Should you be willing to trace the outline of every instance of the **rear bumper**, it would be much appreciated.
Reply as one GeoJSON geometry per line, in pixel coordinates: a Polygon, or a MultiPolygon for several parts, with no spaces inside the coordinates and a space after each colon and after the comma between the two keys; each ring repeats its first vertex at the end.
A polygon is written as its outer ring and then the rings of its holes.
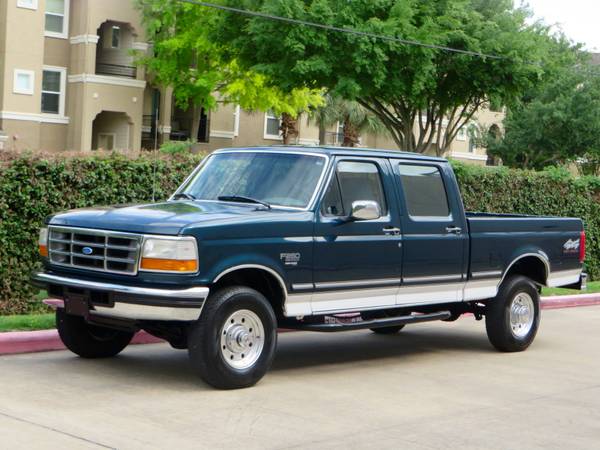
{"type": "Polygon", "coordinates": [[[199,318],[204,302],[209,294],[209,287],[194,287],[183,289],[160,289],[91,281],[40,272],[32,275],[33,284],[47,289],[53,293],[57,288],[61,290],[68,310],[70,302],[85,302],[89,315],[131,320],[176,321],[194,321],[199,318]],[[93,300],[101,298],[102,302],[93,300]]]}

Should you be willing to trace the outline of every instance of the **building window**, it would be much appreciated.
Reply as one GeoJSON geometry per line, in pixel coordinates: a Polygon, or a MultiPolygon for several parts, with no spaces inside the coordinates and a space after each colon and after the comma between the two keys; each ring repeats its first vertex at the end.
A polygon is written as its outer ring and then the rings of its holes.
{"type": "Polygon", "coordinates": [[[50,37],[67,38],[68,36],[68,22],[69,0],[46,0],[45,23],[45,35],[50,37]]]}
{"type": "Polygon", "coordinates": [[[265,124],[264,139],[281,140],[281,121],[280,117],[275,116],[272,112],[265,113],[265,124]]]}
{"type": "Polygon", "coordinates": [[[33,10],[37,10],[38,6],[38,0],[17,0],[17,7],[22,8],[30,9],[33,10]]]}
{"type": "Polygon", "coordinates": [[[66,69],[62,68],[45,68],[43,72],[41,108],[42,113],[64,116],[64,106],[66,69]]]}
{"type": "Polygon", "coordinates": [[[17,94],[33,95],[34,91],[34,86],[35,72],[27,70],[15,69],[14,74],[14,81],[13,92],[17,94]]]}
{"type": "Polygon", "coordinates": [[[116,49],[120,48],[121,34],[121,30],[119,26],[113,26],[112,29],[111,47],[116,49]]]}
{"type": "Polygon", "coordinates": [[[457,140],[460,141],[467,141],[467,133],[465,127],[461,127],[458,132],[457,135],[457,140]]]}

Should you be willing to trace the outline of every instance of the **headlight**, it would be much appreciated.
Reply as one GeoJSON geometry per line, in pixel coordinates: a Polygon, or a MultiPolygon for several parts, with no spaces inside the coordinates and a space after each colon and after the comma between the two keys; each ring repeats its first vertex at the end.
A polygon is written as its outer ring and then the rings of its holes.
{"type": "Polygon", "coordinates": [[[140,270],[145,271],[167,272],[188,273],[194,273],[198,271],[198,256],[196,239],[192,237],[181,237],[167,238],[149,237],[144,240],[140,266],[140,270]]]}
{"type": "Polygon", "coordinates": [[[39,254],[43,257],[48,257],[48,228],[41,228],[39,234],[38,246],[39,248],[39,254]]]}

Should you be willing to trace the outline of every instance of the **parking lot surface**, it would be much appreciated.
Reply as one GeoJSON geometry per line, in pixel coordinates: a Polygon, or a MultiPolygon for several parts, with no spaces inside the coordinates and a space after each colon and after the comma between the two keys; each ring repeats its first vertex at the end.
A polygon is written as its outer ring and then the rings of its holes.
{"type": "Polygon", "coordinates": [[[548,311],[543,314],[541,330],[531,349],[521,354],[496,353],[488,343],[483,322],[466,317],[454,323],[437,323],[408,327],[396,336],[378,336],[365,331],[334,334],[282,333],[274,367],[256,387],[237,391],[217,391],[203,384],[190,370],[186,353],[163,344],[130,347],[114,360],[83,360],[65,352],[0,357],[0,448],[163,448],[268,448],[351,448],[572,449],[600,449],[600,306],[548,311]]]}

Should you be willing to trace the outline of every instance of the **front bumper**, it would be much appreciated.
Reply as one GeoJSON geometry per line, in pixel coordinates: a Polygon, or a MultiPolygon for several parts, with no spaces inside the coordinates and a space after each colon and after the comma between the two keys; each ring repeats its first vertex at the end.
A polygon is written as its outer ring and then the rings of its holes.
{"type": "Polygon", "coordinates": [[[175,321],[194,321],[199,318],[204,302],[209,294],[209,287],[194,287],[183,289],[160,289],[91,281],[40,272],[32,275],[33,284],[47,289],[51,295],[55,293],[57,289],[61,291],[68,311],[70,302],[85,303],[85,308],[77,310],[83,314],[130,320],[175,321]]]}

